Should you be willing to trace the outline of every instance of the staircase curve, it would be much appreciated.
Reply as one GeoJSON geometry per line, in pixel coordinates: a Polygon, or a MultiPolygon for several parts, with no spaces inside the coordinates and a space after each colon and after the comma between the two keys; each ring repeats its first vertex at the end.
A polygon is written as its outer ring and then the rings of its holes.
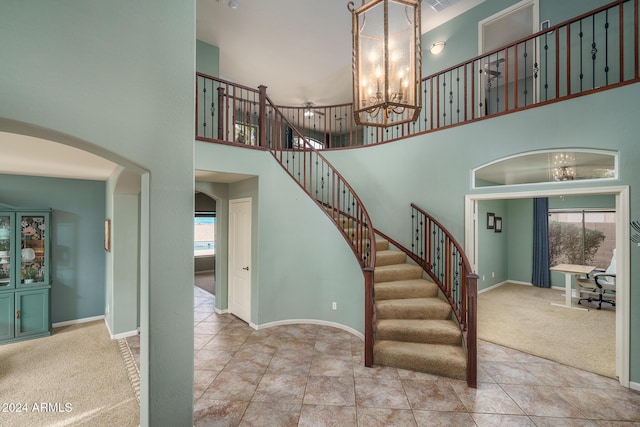
{"type": "MultiPolygon", "coordinates": [[[[417,298],[431,298],[428,304],[437,305],[434,315],[448,321],[444,328],[450,331],[454,341],[463,345],[452,354],[437,355],[433,347],[414,346],[414,365],[395,364],[400,367],[460,378],[466,377],[469,386],[476,387],[475,306],[475,290],[477,285],[462,249],[449,232],[426,213],[419,211],[421,225],[411,225],[422,231],[424,223],[429,232],[433,231],[435,240],[425,233],[423,237],[417,237],[412,246],[423,245],[422,252],[413,253],[375,229],[365,206],[349,183],[314,145],[314,141],[300,132],[295,124],[267,97],[265,85],[254,89],[197,72],[196,89],[196,139],[207,142],[240,146],[250,149],[269,151],[281,166],[309,197],[326,213],[344,237],[361,267],[364,278],[365,301],[364,362],[367,367],[377,364],[394,365],[393,358],[382,348],[405,347],[390,330],[394,330],[393,321],[386,322],[391,304],[410,304],[412,301],[382,301],[404,299],[414,291],[397,298],[382,290],[385,275],[384,270],[389,269],[388,242],[410,256],[400,256],[422,266],[421,279],[433,280],[425,296],[424,289],[418,291],[417,298]],[[382,244],[376,234],[387,240],[387,245],[379,251],[383,253],[381,265],[377,266],[376,246],[382,244]],[[377,327],[381,329],[377,349],[378,355],[374,357],[374,344],[377,327]],[[454,370],[444,368],[443,360],[456,360],[454,370]],[[206,129],[216,130],[207,137],[201,136],[206,129]],[[423,366],[416,369],[415,364],[423,366]]],[[[422,317],[432,316],[424,306],[417,309],[422,317]]],[[[406,312],[417,312],[414,307],[406,312]]]]}
{"type": "Polygon", "coordinates": [[[369,367],[373,365],[373,321],[374,315],[373,294],[374,272],[376,260],[376,248],[372,243],[373,225],[364,205],[352,187],[330,162],[315,148],[312,143],[297,130],[270,100],[264,92],[260,98],[264,103],[263,110],[268,118],[268,125],[260,128],[266,130],[265,145],[280,165],[323,210],[329,216],[349,245],[358,261],[364,275],[365,301],[365,365],[369,367]]]}

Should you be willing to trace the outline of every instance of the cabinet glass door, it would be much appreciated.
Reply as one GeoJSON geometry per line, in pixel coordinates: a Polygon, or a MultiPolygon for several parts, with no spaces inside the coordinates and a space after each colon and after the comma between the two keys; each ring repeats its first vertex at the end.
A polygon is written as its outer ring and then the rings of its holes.
{"type": "Polygon", "coordinates": [[[0,290],[11,288],[13,287],[12,280],[12,268],[12,250],[13,224],[15,216],[12,213],[0,212],[0,290]]]}
{"type": "Polygon", "coordinates": [[[17,219],[20,223],[19,231],[21,252],[20,255],[20,265],[21,275],[18,287],[23,287],[27,286],[49,284],[48,271],[48,266],[49,256],[48,251],[49,215],[44,213],[32,214],[24,213],[18,214],[17,219]]]}

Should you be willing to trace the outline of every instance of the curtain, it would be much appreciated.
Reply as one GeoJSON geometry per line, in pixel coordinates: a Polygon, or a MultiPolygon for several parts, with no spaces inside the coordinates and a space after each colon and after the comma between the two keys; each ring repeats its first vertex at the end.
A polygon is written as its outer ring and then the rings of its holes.
{"type": "Polygon", "coordinates": [[[548,198],[534,198],[533,203],[533,259],[532,284],[539,287],[546,288],[550,288],[550,274],[549,233],[548,210],[548,198]]]}

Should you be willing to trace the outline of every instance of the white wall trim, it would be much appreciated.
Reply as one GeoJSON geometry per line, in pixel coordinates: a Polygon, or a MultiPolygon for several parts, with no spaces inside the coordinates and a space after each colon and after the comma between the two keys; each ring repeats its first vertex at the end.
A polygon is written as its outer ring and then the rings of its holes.
{"type": "Polygon", "coordinates": [[[218,314],[224,314],[228,313],[228,309],[222,309],[214,308],[215,313],[218,314]]]}
{"type": "Polygon", "coordinates": [[[640,383],[632,382],[630,382],[629,385],[632,390],[640,391],[640,383]]]}
{"type": "Polygon", "coordinates": [[[503,281],[486,288],[482,289],[483,290],[478,290],[478,294],[481,294],[497,288],[504,285],[508,283],[510,281],[503,281]]]}
{"type": "Polygon", "coordinates": [[[473,270],[477,272],[478,260],[478,246],[477,237],[479,220],[477,216],[477,203],[482,200],[499,200],[540,197],[580,195],[593,195],[604,194],[615,195],[616,203],[616,217],[617,271],[616,298],[619,302],[616,306],[616,371],[620,384],[626,387],[630,387],[630,250],[628,243],[630,239],[629,225],[630,219],[629,214],[630,206],[629,201],[630,193],[628,184],[619,186],[606,186],[575,188],[569,187],[537,190],[479,194],[465,194],[465,250],[472,265],[473,270]]]}
{"type": "Polygon", "coordinates": [[[258,330],[279,326],[287,325],[302,324],[309,324],[327,326],[332,327],[343,330],[352,334],[363,340],[364,340],[364,335],[358,331],[352,328],[338,323],[321,320],[313,319],[288,319],[279,321],[271,322],[259,325],[252,324],[251,326],[258,330]]]}
{"type": "Polygon", "coordinates": [[[52,324],[52,328],[64,327],[67,326],[85,323],[106,319],[104,315],[98,315],[100,316],[86,317],[88,318],[77,319],[66,321],[54,323],[52,324]]]}

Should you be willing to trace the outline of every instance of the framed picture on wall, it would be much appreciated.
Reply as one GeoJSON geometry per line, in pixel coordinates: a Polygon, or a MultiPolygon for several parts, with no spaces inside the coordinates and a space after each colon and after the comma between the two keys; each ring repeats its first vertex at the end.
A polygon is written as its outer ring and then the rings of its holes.
{"type": "Polygon", "coordinates": [[[502,218],[500,217],[495,217],[495,232],[498,233],[502,232],[502,218]]]}
{"type": "Polygon", "coordinates": [[[487,215],[487,229],[494,229],[495,225],[495,214],[490,212],[488,212],[487,215]]]}

